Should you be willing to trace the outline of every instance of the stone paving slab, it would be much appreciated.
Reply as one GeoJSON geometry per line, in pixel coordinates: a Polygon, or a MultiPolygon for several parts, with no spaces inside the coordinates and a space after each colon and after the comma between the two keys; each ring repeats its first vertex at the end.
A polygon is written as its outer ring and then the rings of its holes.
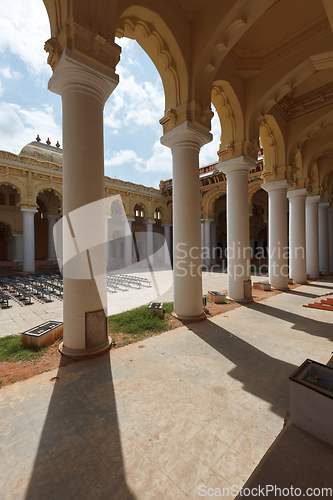
{"type": "Polygon", "coordinates": [[[124,500],[199,499],[206,488],[228,489],[232,499],[250,475],[282,428],[285,412],[288,407],[288,377],[300,363],[310,356],[325,364],[331,357],[333,334],[331,317],[302,307],[308,293],[332,292],[333,282],[322,282],[300,287],[297,295],[292,292],[279,294],[266,300],[233,310],[212,319],[182,327],[122,348],[96,359],[77,362],[0,389],[0,498],[17,500],[110,499],[124,500]]]}

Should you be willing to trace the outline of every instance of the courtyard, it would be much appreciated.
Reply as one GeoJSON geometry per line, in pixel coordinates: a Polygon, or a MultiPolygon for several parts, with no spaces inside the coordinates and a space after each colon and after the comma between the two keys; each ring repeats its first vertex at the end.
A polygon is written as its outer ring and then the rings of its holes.
{"type": "MultiPolygon", "coordinates": [[[[288,406],[288,376],[308,357],[326,365],[331,357],[333,334],[331,312],[306,308],[302,305],[333,293],[333,279],[323,278],[255,303],[251,303],[210,319],[190,324],[134,344],[110,352],[99,358],[77,362],[34,377],[25,381],[3,387],[0,392],[1,418],[0,457],[0,481],[2,498],[7,499],[157,499],[196,499],[206,495],[209,488],[224,489],[225,498],[234,498],[281,431],[288,406]]],[[[300,476],[304,484],[315,474],[317,483],[308,486],[332,486],[331,472],[332,460],[318,465],[319,472],[313,470],[312,453],[300,449],[300,453],[311,470],[304,468],[300,476]]],[[[203,281],[206,289],[216,288],[218,278],[221,290],[223,275],[211,274],[211,283],[208,272],[203,281]]]]}

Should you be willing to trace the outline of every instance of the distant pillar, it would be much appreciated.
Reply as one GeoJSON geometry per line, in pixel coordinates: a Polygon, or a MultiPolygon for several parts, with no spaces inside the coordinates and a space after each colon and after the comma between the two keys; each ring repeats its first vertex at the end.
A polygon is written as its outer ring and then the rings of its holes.
{"type": "Polygon", "coordinates": [[[211,231],[211,264],[214,265],[217,263],[217,225],[213,223],[213,224],[210,225],[211,231]]]}
{"type": "Polygon", "coordinates": [[[204,222],[205,221],[201,220],[201,264],[203,265],[205,264],[204,259],[205,261],[204,256],[205,238],[204,223],[204,222]]]}
{"type": "Polygon", "coordinates": [[[319,248],[319,271],[321,271],[323,275],[329,275],[330,270],[329,253],[329,231],[328,214],[328,210],[330,206],[330,203],[320,203],[318,209],[319,248]]]}
{"type": "Polygon", "coordinates": [[[133,262],[132,257],[133,240],[132,233],[132,223],[136,219],[126,219],[124,223],[124,237],[125,235],[124,242],[124,263],[125,267],[132,265],[133,262]]]}
{"type": "Polygon", "coordinates": [[[60,215],[53,215],[49,214],[47,215],[48,223],[48,261],[53,261],[57,259],[56,255],[54,237],[53,232],[54,226],[59,216],[60,215]]]}
{"type": "Polygon", "coordinates": [[[111,255],[110,249],[109,230],[109,220],[113,217],[109,216],[105,216],[105,249],[106,265],[106,269],[108,269],[109,265],[110,253],[111,255]]]}
{"type": "Polygon", "coordinates": [[[39,211],[28,209],[21,209],[23,216],[23,272],[35,272],[35,243],[34,220],[34,215],[39,211]]]}
{"type": "Polygon", "coordinates": [[[211,219],[208,219],[204,220],[204,247],[205,255],[204,264],[208,269],[211,265],[211,248],[210,229],[211,219]]]}
{"type": "Polygon", "coordinates": [[[329,244],[330,262],[330,274],[333,274],[333,208],[330,208],[328,211],[329,234],[329,244]]]}
{"type": "Polygon", "coordinates": [[[23,260],[23,235],[13,235],[14,243],[14,253],[13,260],[16,262],[22,262],[23,260]]]}
{"type": "Polygon", "coordinates": [[[146,258],[149,258],[150,263],[152,266],[153,262],[153,255],[154,251],[153,246],[153,223],[154,225],[156,221],[148,220],[143,223],[146,225],[146,244],[147,242],[146,249],[146,258]]]}
{"type": "Polygon", "coordinates": [[[308,194],[307,189],[297,189],[286,192],[289,200],[289,247],[290,277],[297,283],[306,283],[307,279],[306,266],[306,246],[305,223],[305,201],[308,194]]]}
{"type": "Polygon", "coordinates": [[[320,202],[321,196],[308,196],[306,200],[306,262],[307,274],[313,279],[317,279],[319,276],[319,242],[318,219],[318,206],[320,202]]]}
{"type": "Polygon", "coordinates": [[[170,263],[171,257],[171,224],[163,224],[165,241],[164,248],[164,263],[166,264],[170,263]]]}

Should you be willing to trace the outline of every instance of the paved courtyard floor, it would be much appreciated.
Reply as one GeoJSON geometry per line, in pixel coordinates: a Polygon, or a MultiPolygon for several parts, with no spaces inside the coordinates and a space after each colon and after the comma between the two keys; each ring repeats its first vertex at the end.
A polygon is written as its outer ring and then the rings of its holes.
{"type": "Polygon", "coordinates": [[[242,486],[282,428],[288,401],[288,377],[307,357],[326,364],[331,357],[333,334],[333,312],[305,308],[301,305],[333,292],[333,279],[324,279],[243,307],[211,319],[185,326],[111,352],[97,359],[77,362],[0,389],[0,499],[57,500],[76,499],[85,500],[165,500],[200,499],[208,488],[229,488],[229,499],[242,486]]]}

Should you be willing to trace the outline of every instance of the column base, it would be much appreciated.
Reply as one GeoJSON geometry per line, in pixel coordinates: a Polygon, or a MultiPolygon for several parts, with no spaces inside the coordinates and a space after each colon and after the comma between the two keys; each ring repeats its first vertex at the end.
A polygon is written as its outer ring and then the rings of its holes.
{"type": "Polygon", "coordinates": [[[182,316],[178,315],[174,312],[173,311],[172,316],[178,319],[183,322],[192,322],[205,320],[207,318],[205,313],[203,313],[197,316],[182,316]]]}
{"type": "Polygon", "coordinates": [[[251,303],[254,302],[253,298],[251,297],[246,298],[242,299],[236,299],[228,295],[227,294],[226,299],[231,300],[238,303],[243,304],[251,303]]]}
{"type": "Polygon", "coordinates": [[[87,359],[97,357],[103,355],[111,349],[112,340],[108,335],[108,339],[107,343],[92,349],[73,349],[65,347],[63,342],[59,345],[59,349],[60,353],[68,357],[75,358],[83,358],[87,359]]]}

